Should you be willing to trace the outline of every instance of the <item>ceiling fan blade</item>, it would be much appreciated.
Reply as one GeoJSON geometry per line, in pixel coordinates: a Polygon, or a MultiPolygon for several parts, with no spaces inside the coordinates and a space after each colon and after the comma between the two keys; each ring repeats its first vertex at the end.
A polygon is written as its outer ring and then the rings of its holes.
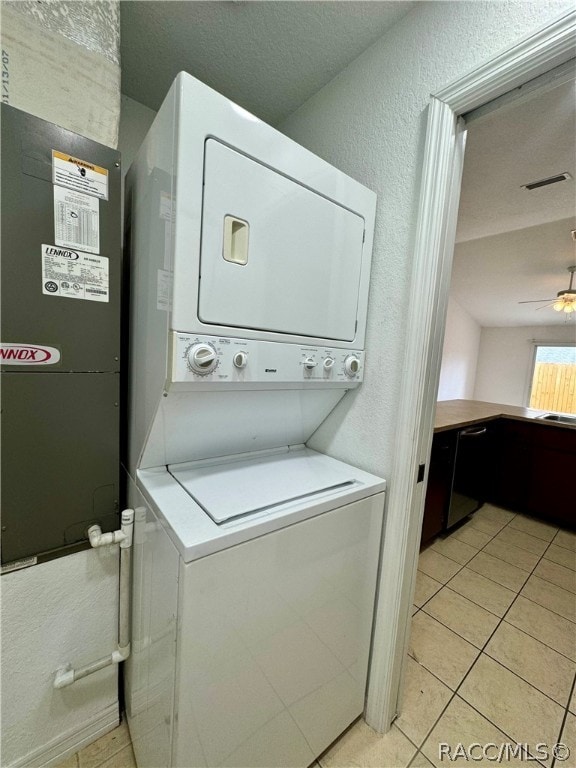
{"type": "Polygon", "coordinates": [[[538,300],[518,301],[519,304],[529,303],[533,303],[552,302],[556,300],[557,299],[552,299],[548,298],[550,299],[538,300]]]}
{"type": "Polygon", "coordinates": [[[554,304],[556,300],[553,300],[553,301],[538,308],[536,308],[536,311],[538,311],[542,309],[552,307],[554,304]]]}

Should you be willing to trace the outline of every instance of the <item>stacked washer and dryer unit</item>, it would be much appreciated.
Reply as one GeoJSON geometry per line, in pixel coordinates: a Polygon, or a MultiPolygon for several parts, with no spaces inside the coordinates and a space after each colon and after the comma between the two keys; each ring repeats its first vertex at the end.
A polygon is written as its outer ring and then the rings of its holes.
{"type": "Polygon", "coordinates": [[[129,502],[136,510],[132,653],[126,672],[126,700],[129,724],[138,766],[207,767],[308,766],[363,712],[381,535],[385,481],[306,447],[305,443],[344,395],[361,384],[376,195],[184,72],[176,78],[129,173],[126,193],[131,260],[130,434],[127,467],[129,502]]]}

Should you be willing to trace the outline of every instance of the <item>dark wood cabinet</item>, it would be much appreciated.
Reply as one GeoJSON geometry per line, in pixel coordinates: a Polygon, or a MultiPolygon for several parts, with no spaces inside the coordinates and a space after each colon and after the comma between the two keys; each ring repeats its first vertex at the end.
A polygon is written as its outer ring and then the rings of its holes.
{"type": "Polygon", "coordinates": [[[525,422],[502,418],[497,423],[498,439],[495,443],[497,456],[494,493],[487,498],[493,503],[518,512],[522,512],[572,528],[576,527],[574,492],[576,488],[576,431],[540,422],[525,422]]]}
{"type": "Polygon", "coordinates": [[[532,463],[532,453],[533,431],[541,429],[541,425],[507,419],[499,419],[493,425],[494,434],[493,487],[485,499],[496,505],[520,512],[526,512],[529,492],[528,484],[532,463]]]}
{"type": "Polygon", "coordinates": [[[459,429],[442,431],[434,434],[425,504],[421,544],[425,544],[447,528],[451,497],[462,494],[518,512],[525,513],[576,530],[576,429],[565,428],[539,421],[524,421],[501,417],[489,422],[474,425],[474,430],[487,429],[483,441],[468,440],[466,461],[457,460],[459,429]],[[459,477],[455,476],[455,462],[459,477]]]}
{"type": "Polygon", "coordinates": [[[445,431],[434,435],[431,453],[421,539],[422,546],[439,534],[446,527],[446,520],[451,494],[457,433],[455,430],[445,431]]]}
{"type": "Polygon", "coordinates": [[[576,482],[576,431],[543,424],[538,430],[534,430],[532,442],[532,464],[529,479],[529,491],[526,506],[527,512],[535,516],[555,522],[565,527],[576,528],[576,504],[575,500],[576,482]]]}

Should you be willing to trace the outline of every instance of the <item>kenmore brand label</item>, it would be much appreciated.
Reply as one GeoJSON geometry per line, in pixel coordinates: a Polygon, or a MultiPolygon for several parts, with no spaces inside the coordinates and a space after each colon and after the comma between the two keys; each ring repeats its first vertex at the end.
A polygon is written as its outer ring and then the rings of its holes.
{"type": "Polygon", "coordinates": [[[30,365],[34,366],[43,365],[52,365],[58,363],[61,358],[60,350],[53,347],[41,345],[10,343],[0,343],[0,364],[5,365],[30,365]]]}

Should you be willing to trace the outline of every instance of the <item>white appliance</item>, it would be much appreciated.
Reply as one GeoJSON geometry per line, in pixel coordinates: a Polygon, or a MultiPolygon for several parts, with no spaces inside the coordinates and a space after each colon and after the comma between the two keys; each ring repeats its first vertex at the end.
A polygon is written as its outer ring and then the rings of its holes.
{"type": "Polygon", "coordinates": [[[382,521],[385,481],[306,447],[306,441],[346,392],[361,383],[375,200],[374,194],[185,73],[178,75],[128,175],[126,196],[131,254],[131,323],[130,430],[128,468],[129,504],[136,509],[132,655],[127,665],[125,700],[138,767],[307,766],[363,711],[382,521]]]}

